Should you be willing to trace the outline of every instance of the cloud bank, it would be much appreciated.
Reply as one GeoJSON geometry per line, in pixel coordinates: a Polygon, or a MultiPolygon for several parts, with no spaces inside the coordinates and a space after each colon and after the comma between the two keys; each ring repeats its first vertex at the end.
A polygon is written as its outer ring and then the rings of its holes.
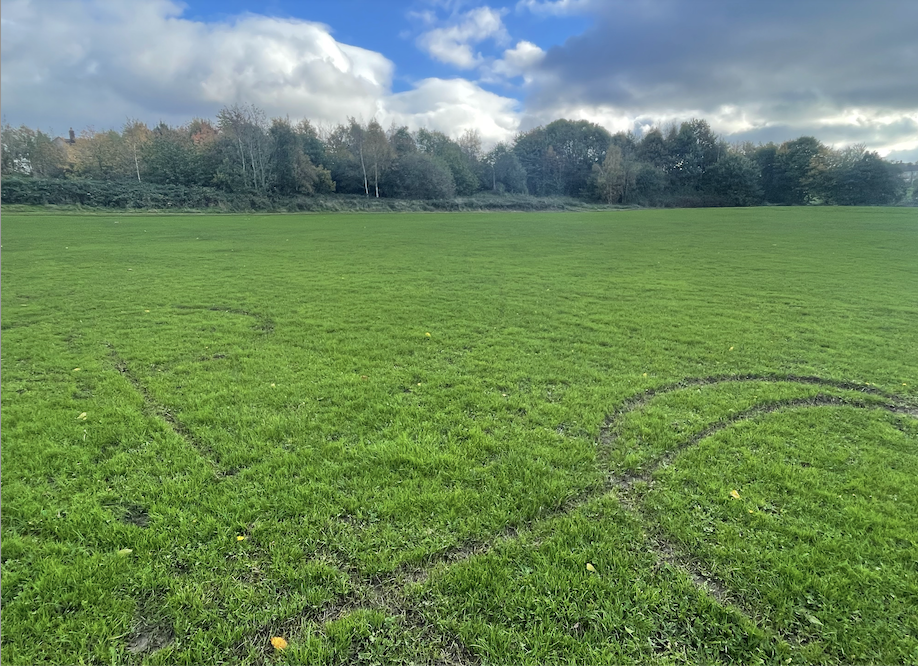
{"type": "Polygon", "coordinates": [[[834,0],[830,2],[729,2],[722,0],[613,0],[551,3],[526,0],[519,4],[537,11],[559,11],[573,7],[594,14],[595,22],[587,31],[548,51],[534,75],[534,84],[527,104],[526,126],[559,116],[605,118],[610,125],[626,125],[629,119],[638,126],[697,116],[710,120],[715,129],[734,139],[781,140],[810,133],[831,144],[863,141],[886,150],[918,147],[918,87],[915,83],[915,64],[918,60],[918,3],[889,0],[834,0]]]}
{"type": "MultiPolygon", "coordinates": [[[[149,122],[183,123],[195,116],[213,117],[224,104],[253,103],[270,115],[306,118],[325,124],[341,122],[348,116],[394,120],[414,128],[423,126],[451,133],[462,127],[479,127],[486,140],[497,141],[511,136],[517,125],[516,100],[487,92],[472,82],[460,79],[424,79],[410,91],[392,94],[394,64],[380,53],[336,41],[327,26],[312,22],[247,14],[228,22],[206,23],[182,18],[183,6],[169,0],[135,0],[130,3],[56,0],[4,2],[2,18],[2,93],[4,117],[63,133],[69,126],[102,129],[121,126],[129,116],[149,122]]],[[[500,14],[469,12],[473,26],[489,28],[491,37],[500,37],[500,14]]],[[[473,33],[450,33],[444,38],[459,39],[473,33]]]]}
{"type": "Polygon", "coordinates": [[[914,83],[918,49],[918,3],[895,0],[864,0],[737,2],[726,0],[505,0],[503,7],[448,0],[428,0],[425,9],[404,14],[419,27],[404,34],[424,55],[412,71],[419,72],[407,91],[393,92],[393,80],[405,78],[385,54],[337,41],[328,25],[303,20],[246,14],[224,21],[203,22],[185,18],[184,6],[173,0],[6,0],[2,15],[2,100],[5,119],[64,133],[68,127],[119,128],[128,117],[179,124],[195,116],[213,117],[222,105],[252,102],[271,116],[305,117],[322,124],[342,122],[348,116],[440,130],[455,136],[467,128],[478,127],[486,144],[512,138],[515,133],[562,117],[591,120],[613,131],[637,130],[702,116],[729,141],[777,141],[810,134],[832,145],[860,142],[899,159],[918,159],[918,86],[914,83]],[[587,29],[546,49],[516,30],[527,25],[560,26],[573,15],[593,21],[587,29]],[[456,73],[438,78],[425,75],[423,62],[436,69],[453,68],[456,73]]]}

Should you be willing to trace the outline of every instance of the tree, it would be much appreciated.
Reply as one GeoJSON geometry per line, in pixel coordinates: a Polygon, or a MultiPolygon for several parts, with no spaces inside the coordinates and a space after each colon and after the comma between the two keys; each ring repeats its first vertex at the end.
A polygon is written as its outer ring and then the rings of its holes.
{"type": "Polygon", "coordinates": [[[223,109],[218,113],[218,126],[224,142],[233,146],[233,151],[224,151],[224,167],[219,179],[224,183],[264,191],[268,183],[268,164],[271,152],[270,138],[267,132],[265,113],[255,106],[241,106],[237,104],[223,109]],[[230,159],[231,152],[236,154],[230,159]]]}
{"type": "Polygon", "coordinates": [[[659,128],[653,128],[646,133],[636,147],[636,155],[639,160],[660,169],[664,169],[668,162],[668,156],[666,144],[663,134],[659,128]]]}
{"type": "Polygon", "coordinates": [[[728,152],[713,165],[707,169],[704,175],[703,189],[705,193],[720,198],[724,204],[732,206],[748,206],[760,204],[762,200],[762,192],[760,184],[760,174],[756,163],[744,155],[736,152],[728,152]]]}
{"type": "Polygon", "coordinates": [[[151,182],[163,184],[183,185],[187,186],[202,184],[203,176],[200,160],[187,127],[172,128],[161,122],[157,127],[152,130],[150,140],[145,143],[141,151],[141,156],[147,178],[151,182]]]}
{"type": "Polygon", "coordinates": [[[400,157],[408,154],[417,152],[418,148],[417,144],[415,140],[407,126],[398,127],[392,126],[388,133],[389,142],[393,149],[396,157],[400,157]]]}
{"type": "Polygon", "coordinates": [[[826,192],[826,197],[829,202],[840,205],[886,205],[896,203],[904,196],[906,187],[894,166],[884,161],[877,153],[864,151],[861,145],[852,150],[848,148],[848,154],[839,156],[838,164],[832,167],[832,175],[830,179],[832,189],[826,192]]]}
{"type": "Polygon", "coordinates": [[[460,145],[441,132],[422,129],[416,134],[416,140],[419,150],[439,159],[449,168],[452,174],[457,193],[461,195],[468,195],[474,193],[478,188],[479,180],[471,166],[469,158],[460,145]]]}
{"type": "Polygon", "coordinates": [[[17,129],[5,124],[2,128],[2,164],[0,172],[5,175],[11,174],[30,175],[34,177],[55,177],[63,174],[67,160],[66,150],[48,135],[39,130],[33,130],[23,125],[17,129]]]}
{"type": "Polygon", "coordinates": [[[626,167],[621,148],[614,144],[608,148],[602,165],[597,164],[593,166],[593,183],[599,198],[606,204],[622,203],[630,189],[634,187],[634,171],[626,167]]]}
{"type": "Polygon", "coordinates": [[[662,168],[646,162],[637,162],[635,170],[635,183],[631,199],[634,202],[644,205],[658,205],[664,192],[666,183],[666,175],[662,168]]]}
{"type": "Polygon", "coordinates": [[[528,175],[528,188],[531,193],[539,195],[549,195],[564,194],[570,196],[580,196],[589,189],[593,165],[602,163],[612,139],[610,133],[603,128],[587,121],[573,121],[562,119],[519,135],[514,142],[513,150],[528,175]]]}
{"type": "Polygon", "coordinates": [[[411,199],[445,199],[455,196],[456,188],[452,173],[447,165],[441,159],[426,153],[407,153],[398,158],[387,174],[386,187],[393,196],[411,199]]]}
{"type": "Polygon", "coordinates": [[[305,189],[311,189],[311,183],[315,176],[313,167],[311,163],[302,151],[298,137],[288,119],[274,118],[269,131],[272,141],[272,147],[273,183],[276,190],[282,194],[294,194],[305,189]]]}
{"type": "Polygon", "coordinates": [[[97,134],[91,127],[82,132],[74,145],[75,165],[74,169],[77,174],[84,177],[100,180],[116,180],[122,178],[129,177],[132,171],[125,146],[121,136],[117,131],[111,130],[97,134]]]}
{"type": "Polygon", "coordinates": [[[482,146],[481,136],[477,129],[466,129],[460,137],[457,143],[470,162],[474,164],[478,162],[481,156],[482,146]]]}
{"type": "Polygon", "coordinates": [[[138,182],[142,182],[141,173],[140,158],[144,147],[151,139],[152,134],[144,122],[134,119],[129,119],[122,128],[122,138],[129,152],[134,168],[134,172],[138,182]]]}
{"type": "Polygon", "coordinates": [[[373,175],[375,195],[378,199],[380,195],[379,186],[380,178],[390,166],[395,156],[394,152],[385,133],[380,125],[376,120],[372,120],[367,126],[365,134],[365,147],[369,167],[373,175]]]}
{"type": "Polygon", "coordinates": [[[296,132],[300,139],[303,151],[309,158],[312,163],[318,167],[323,166],[327,164],[327,159],[325,146],[319,135],[318,130],[312,125],[308,119],[302,119],[296,127],[296,132]]]}
{"type": "Polygon", "coordinates": [[[760,182],[764,200],[770,203],[780,203],[783,197],[780,180],[777,176],[777,158],[778,146],[770,141],[768,144],[758,146],[752,151],[751,158],[756,162],[760,175],[760,182]]]}
{"type": "Polygon", "coordinates": [[[363,184],[365,195],[369,197],[369,192],[367,170],[365,153],[366,137],[367,133],[365,128],[360,125],[354,117],[348,119],[349,124],[347,130],[346,139],[348,148],[351,153],[353,158],[359,163],[363,178],[363,184]]]}
{"type": "Polygon", "coordinates": [[[674,188],[693,191],[701,190],[705,172],[716,162],[723,150],[707,122],[698,118],[681,124],[678,131],[671,131],[666,140],[668,159],[666,167],[674,188]]]}
{"type": "Polygon", "coordinates": [[[494,169],[498,186],[502,187],[504,191],[516,194],[526,194],[528,193],[526,172],[516,155],[511,152],[506,152],[498,157],[495,162],[494,169]]]}
{"type": "Polygon", "coordinates": [[[823,144],[813,137],[803,137],[783,143],[775,153],[773,183],[775,202],[794,205],[803,205],[816,200],[819,187],[813,177],[813,162],[824,149],[823,144]]]}

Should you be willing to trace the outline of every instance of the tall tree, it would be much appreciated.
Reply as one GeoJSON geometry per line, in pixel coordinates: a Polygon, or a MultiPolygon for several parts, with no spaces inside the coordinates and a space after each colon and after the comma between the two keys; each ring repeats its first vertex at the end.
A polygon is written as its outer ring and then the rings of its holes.
{"type": "Polygon", "coordinates": [[[714,164],[706,170],[703,180],[703,188],[705,193],[720,199],[722,203],[731,206],[748,206],[760,204],[762,200],[762,190],[760,184],[760,172],[755,162],[739,152],[729,151],[714,164]]]}
{"type": "Polygon", "coordinates": [[[815,137],[803,137],[783,143],[775,153],[773,184],[777,203],[801,205],[814,201],[818,195],[819,185],[814,179],[814,162],[826,148],[815,137]]]}
{"type": "Polygon", "coordinates": [[[682,123],[677,132],[672,133],[667,137],[668,159],[667,169],[669,173],[674,187],[678,189],[699,191],[702,187],[702,183],[705,173],[718,159],[723,149],[706,121],[699,119],[693,119],[682,123]]]}
{"type": "Polygon", "coordinates": [[[218,126],[223,138],[234,146],[237,158],[233,162],[234,166],[224,175],[224,179],[233,180],[233,176],[239,177],[246,187],[263,191],[267,188],[268,178],[268,164],[271,151],[270,138],[267,132],[267,124],[264,112],[254,105],[244,106],[236,104],[222,109],[218,114],[218,126]]]}
{"type": "Polygon", "coordinates": [[[478,189],[479,180],[471,166],[469,157],[463,150],[460,145],[441,132],[422,129],[415,135],[419,150],[437,158],[447,165],[453,176],[457,193],[461,195],[468,195],[473,193],[478,189]]]}
{"type": "Polygon", "coordinates": [[[141,156],[147,180],[157,183],[189,186],[202,184],[203,178],[199,157],[187,127],[171,127],[161,122],[151,133],[151,138],[143,146],[141,156]]]}
{"type": "Polygon", "coordinates": [[[82,132],[74,145],[75,163],[75,172],[81,176],[101,180],[115,180],[129,176],[131,172],[124,143],[120,134],[113,130],[97,133],[92,128],[88,128],[82,132]]]}
{"type": "Polygon", "coordinates": [[[572,121],[562,119],[520,135],[516,138],[513,149],[528,175],[528,188],[531,193],[542,195],[564,194],[577,197],[588,190],[593,164],[602,164],[612,137],[609,132],[603,128],[587,121],[572,121]]]}
{"type": "Polygon", "coordinates": [[[365,149],[369,166],[373,176],[375,196],[379,199],[380,193],[379,186],[380,178],[390,166],[395,155],[384,130],[374,118],[367,126],[365,136],[365,149]]]}
{"type": "Polygon", "coordinates": [[[144,146],[151,140],[152,134],[146,124],[136,119],[129,119],[122,128],[122,138],[128,150],[130,158],[133,164],[135,174],[138,182],[142,182],[141,171],[141,156],[144,146]]]}
{"type": "Polygon", "coordinates": [[[347,130],[346,138],[348,147],[353,156],[360,166],[363,178],[363,184],[365,195],[369,197],[369,190],[367,170],[366,147],[367,131],[354,117],[348,119],[349,124],[347,130]]]}
{"type": "Polygon", "coordinates": [[[607,150],[605,158],[601,165],[597,164],[593,166],[593,180],[596,191],[600,199],[607,204],[622,203],[626,202],[635,184],[635,172],[633,159],[624,156],[621,147],[613,143],[607,150]]]}
{"type": "Polygon", "coordinates": [[[417,152],[418,148],[415,140],[407,126],[396,127],[394,124],[387,133],[390,144],[395,152],[395,157],[400,157],[404,155],[417,152]]]}

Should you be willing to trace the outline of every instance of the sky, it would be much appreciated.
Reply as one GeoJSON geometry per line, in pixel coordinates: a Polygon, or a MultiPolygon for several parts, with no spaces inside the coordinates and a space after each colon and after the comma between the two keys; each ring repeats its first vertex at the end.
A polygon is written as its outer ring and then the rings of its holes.
{"type": "Polygon", "coordinates": [[[702,117],[727,141],[780,142],[809,134],[834,147],[860,143],[892,160],[918,161],[918,1],[902,0],[428,0],[5,0],[0,9],[0,108],[5,123],[24,124],[58,135],[74,130],[120,128],[129,119],[182,125],[195,117],[213,118],[225,104],[254,104],[271,117],[307,118],[324,128],[351,118],[459,134],[477,128],[486,146],[559,118],[594,121],[612,131],[641,131],[702,117]]]}

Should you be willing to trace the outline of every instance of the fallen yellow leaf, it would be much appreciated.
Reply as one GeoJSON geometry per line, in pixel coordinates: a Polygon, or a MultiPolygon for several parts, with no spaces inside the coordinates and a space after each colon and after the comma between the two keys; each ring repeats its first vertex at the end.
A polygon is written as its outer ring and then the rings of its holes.
{"type": "Polygon", "coordinates": [[[236,537],[237,541],[242,541],[246,539],[247,538],[243,535],[239,535],[236,537]]]}
{"type": "Polygon", "coordinates": [[[738,491],[736,490],[732,490],[731,489],[730,496],[735,499],[740,499],[740,495],[738,491]]]}
{"type": "Polygon", "coordinates": [[[425,332],[426,337],[431,337],[431,333],[427,332],[426,334],[425,332]]]}
{"type": "Polygon", "coordinates": [[[284,650],[288,646],[288,642],[284,638],[276,636],[271,638],[271,643],[274,648],[278,650],[284,650]]]}
{"type": "Polygon", "coordinates": [[[596,572],[596,570],[594,566],[590,563],[588,562],[586,565],[586,567],[587,571],[592,572],[596,572]]]}
{"type": "Polygon", "coordinates": [[[86,412],[82,412],[82,413],[78,415],[77,420],[86,420],[87,416],[87,414],[86,412]]]}

